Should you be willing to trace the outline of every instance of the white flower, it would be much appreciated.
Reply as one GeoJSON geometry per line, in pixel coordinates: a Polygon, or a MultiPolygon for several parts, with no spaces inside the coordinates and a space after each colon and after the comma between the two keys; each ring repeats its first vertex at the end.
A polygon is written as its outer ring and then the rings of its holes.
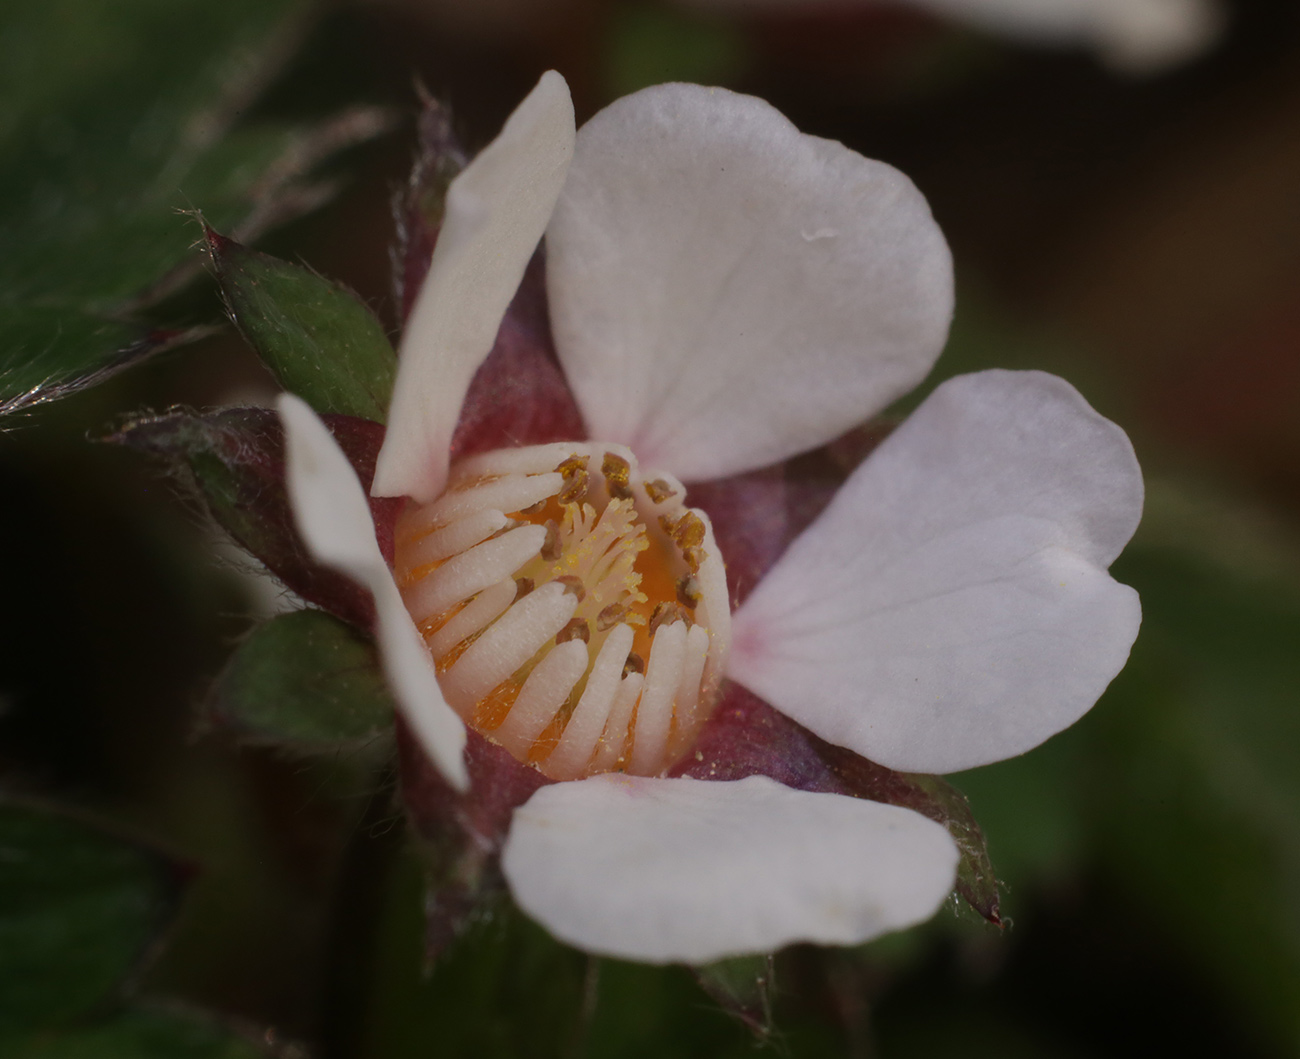
{"type": "Polygon", "coordinates": [[[1081,45],[1092,49],[1110,66],[1131,73],[1154,72],[1193,58],[1214,43],[1224,26],[1224,13],[1215,0],[684,0],[693,6],[716,10],[802,13],[831,10],[844,11],[896,3],[921,9],[992,32],[1043,46],[1081,45]]]}
{"type": "MultiPolygon", "coordinates": [[[[689,482],[739,473],[814,448],[881,410],[924,378],[944,343],[952,304],[951,257],[921,195],[902,174],[829,141],[803,135],[765,102],[721,90],[665,84],[614,103],[575,134],[565,82],[548,73],[490,146],[453,183],[431,268],[402,342],[399,373],[374,492],[433,501],[447,484],[449,441],[472,374],[488,353],[505,309],[544,230],[555,345],[592,439],[617,445],[689,482]]],[[[936,773],[973,767],[1025,751],[1081,717],[1123,665],[1140,622],[1137,595],[1105,572],[1138,523],[1143,490],[1129,440],[1063,381],[1043,374],[990,371],[947,381],[849,477],[833,502],[792,545],[735,613],[725,674],[823,738],[894,769],[936,773]]],[[[916,813],[876,802],[789,789],[761,776],[725,783],[609,773],[541,787],[514,815],[501,866],[517,902],[560,938],[591,951],[650,961],[705,961],[800,941],[853,944],[929,917],[950,890],[958,854],[945,829],[916,813]]],[[[431,659],[376,544],[363,492],[345,458],[304,403],[284,396],[290,493],[304,538],[319,560],[368,584],[376,598],[380,648],[397,701],[443,775],[464,789],[464,725],[444,700],[431,659]]]]}

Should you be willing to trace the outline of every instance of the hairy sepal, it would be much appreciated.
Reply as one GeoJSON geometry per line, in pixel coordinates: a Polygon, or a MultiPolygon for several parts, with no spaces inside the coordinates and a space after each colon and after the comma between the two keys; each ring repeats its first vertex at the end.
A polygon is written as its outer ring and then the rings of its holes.
{"type": "Polygon", "coordinates": [[[207,249],[229,313],[245,339],[252,345],[285,389],[305,399],[317,412],[358,416],[378,422],[385,421],[396,372],[396,355],[379,320],[355,294],[303,267],[252,250],[207,228],[205,232],[207,249]]]}
{"type": "MultiPolygon", "coordinates": [[[[316,563],[298,537],[286,490],[283,431],[278,416],[268,409],[230,409],[203,414],[178,411],[132,422],[104,440],[129,446],[161,456],[187,479],[213,518],[247,551],[260,561],[288,588],[304,599],[364,630],[370,630],[375,612],[369,591],[348,578],[316,563]]],[[[353,416],[327,415],[323,419],[368,490],[384,429],[379,424],[353,416]]],[[[371,498],[370,505],[380,549],[391,562],[393,525],[404,500],[371,498]]]]}

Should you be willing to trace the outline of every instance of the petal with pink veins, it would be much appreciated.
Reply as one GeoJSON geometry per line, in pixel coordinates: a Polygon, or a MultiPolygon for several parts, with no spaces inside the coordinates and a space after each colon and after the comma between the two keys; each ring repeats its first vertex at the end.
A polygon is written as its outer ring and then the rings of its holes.
{"type": "Polygon", "coordinates": [[[507,120],[500,134],[450,183],[444,217],[428,272],[403,334],[386,439],[378,460],[372,494],[378,496],[409,496],[426,503],[435,498],[446,484],[450,443],[472,376],[491,350],[500,325],[548,222],[572,157],[575,132],[572,102],[564,78],[549,71],[507,120]]]}
{"type": "Polygon", "coordinates": [[[660,466],[687,481],[745,472],[817,446],[878,411],[922,380],[944,345],[953,303],[951,255],[922,195],[906,177],[835,142],[802,134],[774,108],[757,98],[693,85],[669,84],[645,90],[611,104],[580,129],[569,176],[547,233],[547,278],[556,348],[592,438],[628,444],[646,466],[660,466]]]}
{"type": "Polygon", "coordinates": [[[291,394],[281,394],[277,405],[285,431],[287,488],[297,527],[314,559],[368,587],[374,598],[376,617],[375,632],[387,680],[398,705],[426,751],[450,784],[460,791],[468,788],[468,774],[462,756],[466,740],[464,725],[444,701],[430,656],[410,617],[378,545],[368,503],[356,473],[326,427],[305,402],[291,394]]]}
{"type": "Polygon", "coordinates": [[[759,775],[730,783],[607,775],[541,788],[515,813],[503,853],[502,867],[518,905],[556,936],[589,952],[654,963],[685,962],[698,964],[740,954],[769,952],[789,943],[854,944],[929,919],[952,889],[959,852],[945,828],[910,810],[838,795],[795,791],[759,775]]]}
{"type": "Polygon", "coordinates": [[[1124,664],[1141,620],[1136,592],[1112,580],[1106,570],[1135,530],[1142,506],[1142,479],[1131,445],[1121,429],[1097,414],[1067,382],[1044,373],[990,371],[945,382],[855,471],[823,514],[794,542],[736,613],[728,675],[816,734],[895,770],[934,773],[962,770],[1022,753],[1074,722],[1089,709],[1124,664]]]}

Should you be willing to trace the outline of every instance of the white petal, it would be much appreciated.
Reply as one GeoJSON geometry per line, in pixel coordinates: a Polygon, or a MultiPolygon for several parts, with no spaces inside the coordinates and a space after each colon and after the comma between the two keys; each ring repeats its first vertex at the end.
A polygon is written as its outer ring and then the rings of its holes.
{"type": "Polygon", "coordinates": [[[849,478],[830,506],[792,545],[736,613],[728,675],[822,737],[897,770],[951,772],[1019,754],[1066,727],[1088,710],[1125,662],[1140,621],[1137,595],[1104,572],[1136,528],[1142,501],[1141,473],[1124,431],[1097,414],[1067,382],[1043,373],[993,371],[950,379],[849,478]]]}
{"type": "Polygon", "coordinates": [[[378,547],[366,497],[356,474],[326,427],[304,401],[285,393],[277,401],[285,432],[287,488],[297,527],[309,551],[318,561],[365,585],[373,594],[376,611],[376,637],[387,680],[399,707],[432,761],[455,788],[467,791],[470,782],[462,754],[466,741],[464,726],[442,697],[431,658],[405,607],[398,589],[378,547]]]}
{"type": "MultiPolygon", "coordinates": [[[[898,0],[938,15],[1034,44],[1056,46],[1075,44],[1092,47],[1112,66],[1133,73],[1153,72],[1191,58],[1216,41],[1226,21],[1222,7],[1214,0],[898,0]]],[[[880,0],[681,0],[689,5],[712,11],[776,13],[875,7],[880,0]]]]}
{"type": "Polygon", "coordinates": [[[1188,59],[1211,44],[1223,26],[1223,11],[1211,0],[909,0],[915,5],[998,32],[1045,44],[1079,43],[1093,46],[1112,65],[1137,72],[1155,70],[1188,59]]]}
{"type": "Polygon", "coordinates": [[[672,83],[642,91],[605,108],[580,130],[572,167],[547,234],[547,278],[556,347],[592,437],[631,446],[644,465],[662,466],[683,479],[703,479],[747,470],[814,447],[865,419],[920,382],[943,346],[952,309],[951,256],[921,194],[904,175],[831,141],[803,135],[775,109],[753,96],[672,83]]]}
{"type": "Polygon", "coordinates": [[[507,121],[501,132],[452,182],[431,265],[403,335],[387,435],[378,460],[372,494],[379,496],[410,496],[427,503],[442,491],[448,471],[448,446],[471,378],[492,348],[500,323],[549,220],[572,156],[575,131],[572,103],[563,77],[548,71],[507,121]]]}
{"type": "Polygon", "coordinates": [[[679,961],[697,964],[739,954],[769,952],[790,943],[854,944],[925,920],[935,912],[953,885],[958,852],[945,828],[907,809],[836,795],[796,791],[758,775],[731,783],[607,775],[544,787],[515,812],[501,865],[519,906],[558,937],[590,952],[655,963],[679,961]]]}

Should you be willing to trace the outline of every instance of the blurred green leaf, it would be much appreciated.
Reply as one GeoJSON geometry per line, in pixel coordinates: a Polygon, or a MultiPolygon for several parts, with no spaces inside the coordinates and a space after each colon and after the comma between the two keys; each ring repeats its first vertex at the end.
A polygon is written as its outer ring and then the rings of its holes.
{"type": "Polygon", "coordinates": [[[62,1026],[107,1002],[141,963],[171,918],[180,892],[176,867],[155,852],[113,836],[45,807],[0,803],[0,1027],[62,1026]]]}
{"type": "Polygon", "coordinates": [[[103,1022],[64,1030],[43,1030],[0,1037],[0,1048],[6,1059],[264,1059],[269,1053],[245,1038],[207,1018],[188,1013],[139,1010],[124,1012],[103,1022]]]}
{"type": "Polygon", "coordinates": [[[251,250],[208,229],[207,242],[223,295],[242,334],[264,359],[284,388],[300,396],[319,412],[345,414],[384,423],[396,373],[396,356],[379,321],[354,294],[302,267],[251,250]]]}
{"type": "Polygon", "coordinates": [[[711,19],[665,6],[639,3],[614,7],[606,56],[608,89],[612,97],[622,96],[652,85],[673,81],[682,81],[706,84],[732,84],[737,80],[749,59],[746,41],[733,21],[711,19]]]}
{"type": "Polygon", "coordinates": [[[1144,611],[1143,628],[1127,670],[1116,681],[1099,716],[1094,768],[1105,780],[1098,799],[1099,835],[1114,874],[1135,889],[1151,915],[1171,929],[1248,1012],[1292,1052],[1300,1045],[1300,863],[1300,592],[1281,580],[1259,581],[1176,548],[1132,546],[1116,565],[1116,576],[1140,590],[1144,611]]]}
{"type": "Polygon", "coordinates": [[[302,750],[331,750],[379,740],[392,730],[393,704],[381,671],[374,645],[349,625],[319,610],[304,610],[274,618],[259,627],[240,645],[214,688],[213,708],[222,719],[257,739],[302,750]]]}
{"type": "MultiPolygon", "coordinates": [[[[440,1059],[511,1059],[522,1054],[534,1059],[751,1059],[756,1055],[840,1058],[847,1054],[842,1033],[825,1020],[823,1008],[776,1012],[774,1031],[762,1041],[702,992],[695,975],[684,966],[653,966],[585,955],[551,938],[502,895],[430,968],[425,960],[423,910],[426,890],[419,860],[408,851],[392,877],[375,957],[377,971],[364,998],[364,1042],[356,1051],[373,1059],[425,1059],[432,1045],[440,1059]]],[[[730,969],[735,985],[746,961],[735,961],[730,969]]]]}
{"type": "Polygon", "coordinates": [[[304,6],[299,0],[229,0],[218,5],[192,0],[53,0],[0,6],[0,413],[71,391],[183,335],[161,334],[138,314],[195,272],[190,246],[199,233],[176,212],[199,207],[216,225],[248,234],[316,205],[328,189],[301,179],[323,156],[380,132],[385,122],[374,112],[353,112],[310,133],[269,122],[250,124],[238,121],[289,49],[304,6]]]}

